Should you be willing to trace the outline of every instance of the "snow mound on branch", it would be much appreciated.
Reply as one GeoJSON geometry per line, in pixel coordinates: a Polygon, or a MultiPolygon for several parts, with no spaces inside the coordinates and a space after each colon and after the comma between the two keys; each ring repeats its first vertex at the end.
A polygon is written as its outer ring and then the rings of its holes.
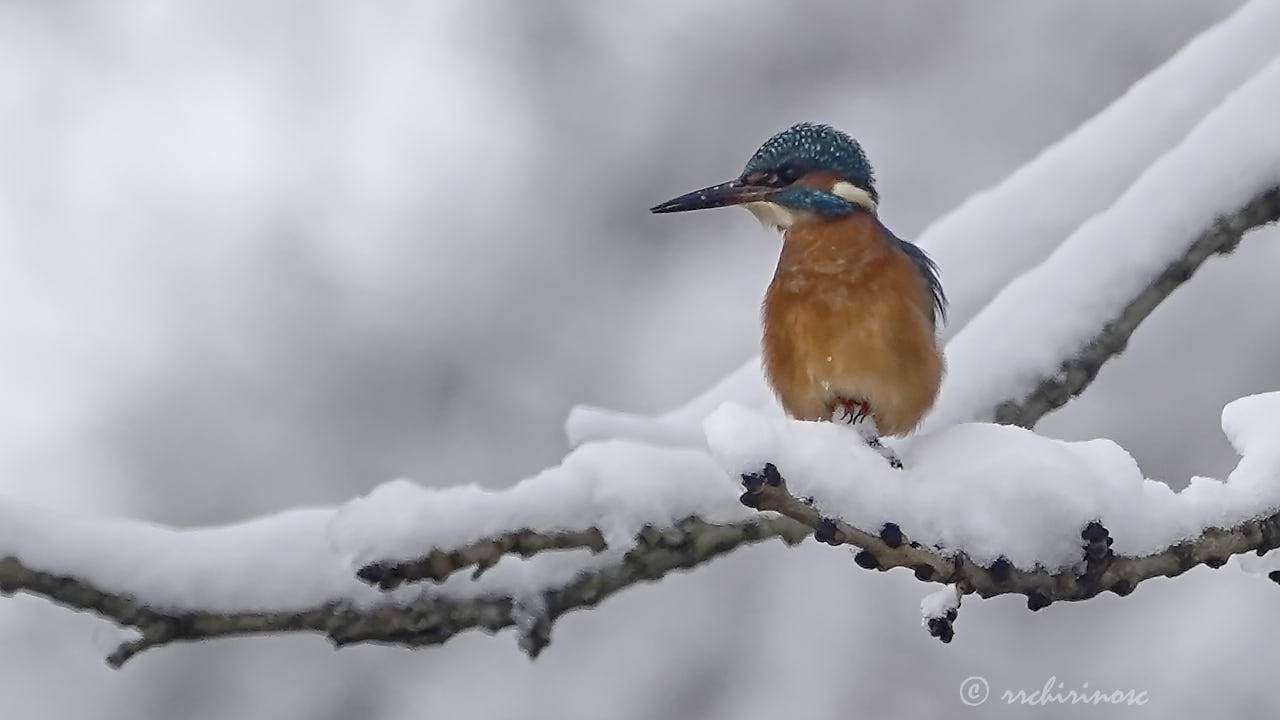
{"type": "Polygon", "coordinates": [[[380,594],[356,580],[348,567],[337,562],[323,532],[332,510],[301,508],[230,525],[180,530],[127,519],[91,518],[36,508],[8,499],[0,499],[0,556],[12,555],[31,569],[85,580],[102,591],[140,598],[147,606],[161,610],[201,609],[215,612],[288,610],[311,608],[337,598],[375,602],[380,594]]]}
{"type": "MultiPolygon", "coordinates": [[[[1238,502],[1245,505],[1251,503],[1262,504],[1275,496],[1274,486],[1280,482],[1280,442],[1275,441],[1280,435],[1280,408],[1269,401],[1269,395],[1257,395],[1237,400],[1224,408],[1222,422],[1223,429],[1232,444],[1242,455],[1241,461],[1228,479],[1228,486],[1240,485],[1246,488],[1238,502]]],[[[1271,552],[1262,557],[1251,555],[1240,556],[1239,565],[1246,571],[1265,575],[1280,568],[1280,552],[1271,552]]]]}
{"type": "Polygon", "coordinates": [[[1146,479],[1130,455],[1110,440],[1067,442],[1044,437],[1018,427],[978,423],[958,425],[903,443],[898,450],[906,469],[894,470],[848,426],[772,419],[736,405],[725,405],[704,423],[708,444],[724,469],[734,477],[759,470],[766,462],[775,463],[795,496],[812,497],[821,511],[872,532],[892,521],[913,541],[966,553],[976,562],[987,564],[1002,556],[1018,568],[1060,570],[1081,562],[1081,529],[1093,520],[1109,528],[1117,554],[1140,556],[1158,552],[1209,527],[1227,527],[1280,509],[1280,392],[1236,400],[1223,411],[1223,429],[1243,458],[1226,483],[1199,477],[1177,494],[1164,483],[1146,479]]]}
{"type": "MultiPolygon", "coordinates": [[[[0,557],[15,556],[31,569],[80,578],[105,591],[132,596],[157,609],[227,611],[309,609],[340,600],[361,605],[408,601],[428,593],[467,598],[480,593],[509,593],[522,597],[563,584],[583,570],[618,561],[644,526],[668,527],[693,514],[709,522],[733,522],[759,516],[738,504],[738,476],[774,462],[796,495],[813,497],[821,510],[871,532],[893,521],[913,540],[965,552],[983,564],[1003,555],[1017,567],[1061,569],[1081,560],[1080,530],[1094,519],[1110,529],[1117,553],[1136,556],[1155,552],[1212,526],[1227,527],[1280,509],[1280,392],[1236,400],[1223,411],[1223,429],[1243,458],[1225,483],[1198,477],[1181,493],[1143,477],[1130,455],[1110,441],[1061,442],[1015,427],[977,423],[954,426],[896,446],[907,468],[894,471],[847,426],[787,420],[726,404],[705,422],[706,440],[713,453],[619,441],[591,444],[571,453],[563,463],[501,492],[466,485],[437,491],[397,480],[337,509],[299,509],[227,526],[181,530],[129,520],[81,518],[0,500],[0,557]],[[353,574],[365,562],[417,558],[434,549],[450,550],[500,533],[528,528],[546,532],[599,527],[610,548],[594,558],[580,552],[547,553],[525,562],[511,557],[474,583],[463,572],[441,584],[402,588],[389,596],[362,584],[353,574]]],[[[1262,572],[1278,567],[1269,556],[1251,565],[1262,572]]]]}
{"type": "Polygon", "coordinates": [[[338,509],[328,530],[336,548],[353,567],[376,561],[415,559],[434,549],[452,549],[510,531],[530,528],[545,532],[599,529],[612,551],[631,547],[638,532],[646,525],[668,527],[693,514],[711,522],[739,520],[752,516],[725,486],[723,473],[705,451],[660,447],[627,441],[612,441],[585,445],[571,452],[558,467],[549,468],[504,490],[490,491],[471,485],[432,489],[401,480],[388,483],[338,509]]]}
{"type": "Polygon", "coordinates": [[[948,585],[924,597],[921,602],[922,626],[928,628],[929,620],[937,618],[944,618],[950,612],[958,610],[961,603],[961,597],[954,586],[948,585]]]}

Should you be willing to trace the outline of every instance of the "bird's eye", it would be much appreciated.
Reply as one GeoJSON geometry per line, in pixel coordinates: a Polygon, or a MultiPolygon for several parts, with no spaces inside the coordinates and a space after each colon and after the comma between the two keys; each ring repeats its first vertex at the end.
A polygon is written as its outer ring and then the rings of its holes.
{"type": "Polygon", "coordinates": [[[803,174],[801,170],[798,166],[789,164],[781,168],[775,176],[781,184],[788,185],[799,179],[803,174]]]}
{"type": "Polygon", "coordinates": [[[773,172],[758,171],[750,174],[744,179],[750,184],[781,188],[791,184],[804,174],[798,166],[788,165],[773,172]]]}

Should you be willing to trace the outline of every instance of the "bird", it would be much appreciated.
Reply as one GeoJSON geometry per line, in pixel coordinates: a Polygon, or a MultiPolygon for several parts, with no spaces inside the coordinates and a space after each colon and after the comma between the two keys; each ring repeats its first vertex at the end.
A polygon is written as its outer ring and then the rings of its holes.
{"type": "MultiPolygon", "coordinates": [[[[762,306],[762,363],[765,376],[784,411],[797,420],[841,422],[856,425],[866,442],[886,453],[878,438],[913,433],[934,403],[944,374],[944,358],[938,342],[939,324],[945,321],[947,302],[936,264],[920,247],[895,235],[880,220],[873,170],[860,144],[846,133],[824,124],[799,123],[770,137],[750,158],[741,174],[733,180],[685,194],[649,208],[654,213],[672,213],[737,205],[745,207],[766,226],[782,232],[782,249],[762,306]]],[[[890,463],[902,466],[889,452],[890,463]]]]}

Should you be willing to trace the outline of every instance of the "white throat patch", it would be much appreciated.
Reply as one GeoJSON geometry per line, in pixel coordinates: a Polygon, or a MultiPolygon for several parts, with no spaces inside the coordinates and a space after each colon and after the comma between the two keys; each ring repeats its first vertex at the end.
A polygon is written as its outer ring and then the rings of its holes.
{"type": "Polygon", "coordinates": [[[796,221],[796,214],[788,208],[768,201],[760,201],[744,204],[746,208],[767,228],[776,229],[784,231],[790,228],[796,221]]]}

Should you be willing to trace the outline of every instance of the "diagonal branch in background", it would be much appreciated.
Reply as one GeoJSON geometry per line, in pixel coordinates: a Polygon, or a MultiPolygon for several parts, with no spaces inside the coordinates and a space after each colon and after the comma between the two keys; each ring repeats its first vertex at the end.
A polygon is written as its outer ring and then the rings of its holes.
{"type": "MultiPolygon", "coordinates": [[[[747,521],[715,525],[690,517],[671,528],[646,530],[618,564],[585,571],[563,586],[543,591],[526,600],[505,594],[458,599],[426,595],[409,605],[384,604],[362,609],[336,600],[305,609],[264,612],[223,612],[163,609],[139,596],[104,592],[85,580],[29,567],[16,557],[0,558],[0,591],[33,593],[70,608],[91,612],[142,633],[140,638],[123,644],[107,661],[117,667],[142,650],[176,641],[283,632],[323,633],[339,646],[367,641],[416,646],[441,644],[458,633],[477,628],[491,632],[517,625],[522,647],[533,656],[547,644],[552,623],[567,611],[594,606],[606,597],[639,582],[656,580],[673,571],[694,568],[741,546],[776,537],[793,543],[802,540],[813,526],[798,518],[764,516],[747,521]]],[[[959,575],[940,554],[932,558],[918,548],[906,555],[892,553],[885,540],[832,520],[843,542],[852,537],[866,540],[862,563],[884,568],[907,564],[923,574],[928,567],[940,578],[954,578],[977,594],[1027,593],[1029,604],[1094,596],[1080,589],[1097,587],[1124,594],[1143,578],[1177,574],[1197,564],[1215,565],[1232,554],[1275,545],[1277,519],[1273,516],[1227,530],[1208,530],[1202,538],[1148,558],[1115,559],[1110,567],[1095,568],[1088,583],[1061,575],[1016,574],[998,563],[990,569],[975,566],[959,575]],[[998,581],[1006,569],[1016,579],[1008,589],[998,581]],[[920,562],[893,564],[895,556],[920,562]]],[[[1029,425],[1086,388],[1103,362],[1119,351],[1140,322],[1214,252],[1230,251],[1244,231],[1280,217],[1280,190],[1270,189],[1227,217],[1216,221],[1183,255],[1130,302],[1118,319],[1100,329],[1078,358],[1064,361],[1063,370],[1022,400],[1005,402],[990,411],[1003,421],[1029,425]]],[[[563,547],[596,547],[586,535],[575,540],[524,535],[518,540],[500,536],[462,548],[438,549],[417,561],[390,563],[404,577],[377,577],[377,570],[368,570],[369,580],[395,584],[418,572],[422,578],[446,576],[463,567],[489,568],[501,554],[530,554],[563,547]]]]}
{"type": "Polygon", "coordinates": [[[1230,254],[1249,230],[1280,220],[1280,186],[1261,192],[1232,214],[1218,218],[1198,236],[1183,255],[1172,262],[1110,322],[1074,356],[1064,361],[1056,374],[1041,380],[1038,386],[1024,398],[1001,403],[994,411],[994,422],[1031,428],[1045,415],[1062,406],[1085,390],[1108,360],[1124,350],[1132,334],[1160,303],[1190,278],[1203,263],[1214,254],[1230,254]]]}
{"type": "MultiPolygon", "coordinates": [[[[883,571],[899,567],[911,568],[918,580],[955,586],[959,595],[972,594],[985,598],[1017,593],[1026,597],[1029,610],[1036,611],[1058,601],[1085,601],[1107,591],[1126,597],[1143,581],[1157,577],[1175,577],[1198,565],[1219,568],[1232,556],[1254,551],[1260,555],[1280,547],[1280,510],[1225,528],[1205,528],[1197,537],[1177,543],[1157,553],[1135,557],[1112,554],[1109,531],[1096,521],[1082,528],[1082,554],[1080,567],[1055,572],[1018,569],[1002,558],[987,566],[978,565],[965,554],[925,547],[908,539],[895,524],[889,523],[875,534],[822,514],[809,503],[791,494],[777,469],[767,465],[762,473],[743,475],[743,504],[764,511],[775,511],[813,530],[816,538],[833,546],[848,545],[861,549],[854,557],[859,566],[883,571]]],[[[947,643],[950,634],[936,633],[947,643]]]]}

